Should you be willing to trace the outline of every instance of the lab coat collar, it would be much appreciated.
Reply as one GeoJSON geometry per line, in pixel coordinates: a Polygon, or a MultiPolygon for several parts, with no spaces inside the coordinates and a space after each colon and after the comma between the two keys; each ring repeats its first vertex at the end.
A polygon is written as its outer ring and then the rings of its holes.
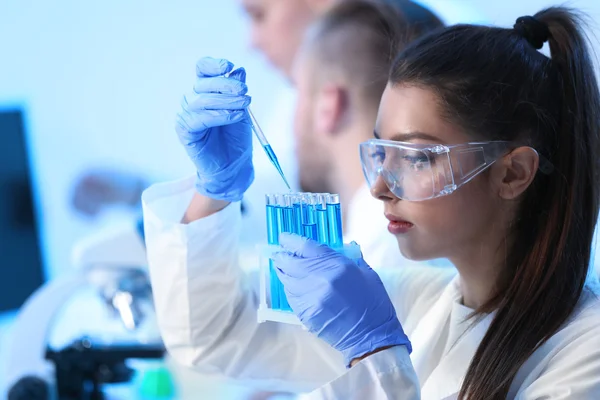
{"type": "Polygon", "coordinates": [[[422,399],[450,399],[455,398],[459,391],[468,367],[495,314],[489,314],[469,328],[452,346],[446,346],[451,314],[454,304],[461,302],[462,298],[460,291],[459,277],[458,274],[446,288],[436,303],[423,318],[411,336],[413,351],[411,358],[422,386],[422,399]],[[446,354],[442,354],[446,347],[450,348],[446,354]]]}

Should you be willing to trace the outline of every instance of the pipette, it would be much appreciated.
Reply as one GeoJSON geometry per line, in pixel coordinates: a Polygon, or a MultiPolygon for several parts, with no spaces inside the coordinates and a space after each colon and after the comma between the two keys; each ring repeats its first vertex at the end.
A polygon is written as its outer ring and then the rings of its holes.
{"type": "Polygon", "coordinates": [[[248,111],[251,121],[252,128],[257,138],[267,155],[269,159],[275,167],[279,173],[288,189],[291,190],[291,188],[283,172],[276,156],[271,146],[267,140],[264,134],[252,112],[248,106],[248,111]]]}

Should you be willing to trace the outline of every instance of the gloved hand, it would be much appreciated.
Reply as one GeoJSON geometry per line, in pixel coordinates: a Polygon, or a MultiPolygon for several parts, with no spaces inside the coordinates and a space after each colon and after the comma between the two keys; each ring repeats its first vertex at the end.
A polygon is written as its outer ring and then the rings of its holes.
{"type": "Polygon", "coordinates": [[[280,243],[283,250],[275,255],[273,259],[278,275],[284,286],[289,303],[294,312],[311,333],[315,334],[342,353],[348,366],[353,360],[382,348],[405,344],[409,352],[413,349],[397,317],[394,307],[379,277],[366,263],[362,258],[356,263],[330,247],[297,235],[281,234],[280,243]]]}
{"type": "Polygon", "coordinates": [[[254,179],[254,172],[252,162],[252,140],[251,123],[246,109],[252,100],[247,96],[246,75],[244,68],[239,68],[232,72],[233,64],[224,59],[201,58],[196,65],[197,76],[193,95],[184,97],[181,111],[177,116],[176,130],[180,140],[197,169],[197,177],[196,188],[199,193],[215,199],[230,201],[239,201],[254,179]]]}

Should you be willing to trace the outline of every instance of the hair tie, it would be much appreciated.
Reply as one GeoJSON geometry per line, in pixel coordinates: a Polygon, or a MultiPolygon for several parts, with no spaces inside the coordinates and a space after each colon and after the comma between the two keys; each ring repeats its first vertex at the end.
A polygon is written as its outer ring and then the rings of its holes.
{"type": "Polygon", "coordinates": [[[550,32],[547,24],[542,22],[531,16],[522,16],[517,19],[513,29],[524,38],[536,49],[541,49],[550,36],[550,32]]]}

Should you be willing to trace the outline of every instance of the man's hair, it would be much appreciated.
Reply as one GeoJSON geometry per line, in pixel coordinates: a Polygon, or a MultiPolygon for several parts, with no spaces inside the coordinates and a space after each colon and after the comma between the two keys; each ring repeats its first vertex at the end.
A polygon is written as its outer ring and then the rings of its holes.
{"type": "Polygon", "coordinates": [[[442,22],[430,11],[415,3],[405,0],[346,0],[333,7],[315,25],[310,46],[314,61],[318,67],[326,74],[344,77],[352,87],[356,88],[366,100],[362,106],[371,104],[376,108],[387,83],[391,64],[396,55],[409,43],[425,34],[443,26],[442,22]]]}

